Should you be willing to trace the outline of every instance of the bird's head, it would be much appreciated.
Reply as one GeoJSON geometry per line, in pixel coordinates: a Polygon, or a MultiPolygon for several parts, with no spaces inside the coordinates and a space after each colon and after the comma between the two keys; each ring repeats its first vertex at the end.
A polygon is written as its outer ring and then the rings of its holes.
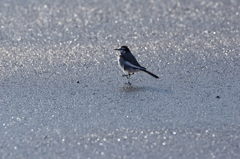
{"type": "Polygon", "coordinates": [[[113,49],[116,50],[120,51],[121,54],[123,54],[131,51],[129,49],[127,46],[121,46],[121,48],[119,49],[113,49]]]}

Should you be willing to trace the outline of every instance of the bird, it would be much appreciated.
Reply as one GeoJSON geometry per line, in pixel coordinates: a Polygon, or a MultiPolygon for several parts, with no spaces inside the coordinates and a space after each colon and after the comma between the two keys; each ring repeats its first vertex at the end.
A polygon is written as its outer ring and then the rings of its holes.
{"type": "Polygon", "coordinates": [[[118,63],[120,67],[126,74],[122,75],[123,77],[125,76],[126,78],[127,76],[128,82],[127,84],[131,85],[130,80],[130,76],[137,72],[142,71],[147,73],[152,76],[156,78],[160,78],[158,76],[150,72],[144,67],[141,66],[133,55],[130,50],[127,46],[121,46],[121,48],[117,49],[113,49],[120,51],[120,55],[118,61],[118,63]]]}

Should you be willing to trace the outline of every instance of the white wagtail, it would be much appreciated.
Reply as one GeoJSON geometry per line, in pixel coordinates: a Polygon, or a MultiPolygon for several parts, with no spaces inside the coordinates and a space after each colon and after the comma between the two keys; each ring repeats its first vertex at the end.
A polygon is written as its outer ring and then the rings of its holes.
{"type": "Polygon", "coordinates": [[[121,55],[119,57],[119,62],[118,60],[119,65],[121,68],[121,69],[127,74],[122,76],[126,76],[128,79],[128,84],[131,85],[130,80],[130,75],[132,75],[136,72],[142,71],[147,73],[152,76],[156,78],[160,78],[158,76],[146,70],[146,68],[142,67],[137,61],[135,57],[133,56],[131,52],[127,46],[121,46],[121,48],[119,49],[114,49],[120,51],[121,55]]]}

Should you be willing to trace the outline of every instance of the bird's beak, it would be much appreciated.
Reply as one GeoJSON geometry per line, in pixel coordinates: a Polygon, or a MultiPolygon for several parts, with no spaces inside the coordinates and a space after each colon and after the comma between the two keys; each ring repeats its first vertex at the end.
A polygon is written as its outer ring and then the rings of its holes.
{"type": "Polygon", "coordinates": [[[113,49],[116,50],[121,50],[119,49],[113,49]]]}

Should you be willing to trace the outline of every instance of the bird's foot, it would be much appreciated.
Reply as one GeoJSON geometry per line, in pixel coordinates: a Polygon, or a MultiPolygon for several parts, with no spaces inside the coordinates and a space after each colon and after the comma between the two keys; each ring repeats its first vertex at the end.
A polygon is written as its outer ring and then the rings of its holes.
{"type": "Polygon", "coordinates": [[[128,77],[130,75],[124,75],[126,74],[122,75],[122,77],[128,77]]]}
{"type": "Polygon", "coordinates": [[[130,86],[131,85],[133,85],[129,82],[126,82],[128,83],[124,83],[130,86]]]}

